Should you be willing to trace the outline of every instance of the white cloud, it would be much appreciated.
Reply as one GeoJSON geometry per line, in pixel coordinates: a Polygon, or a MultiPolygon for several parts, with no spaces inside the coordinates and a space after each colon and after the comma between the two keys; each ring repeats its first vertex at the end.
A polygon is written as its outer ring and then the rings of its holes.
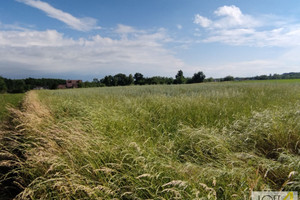
{"type": "Polygon", "coordinates": [[[183,28],[182,25],[178,24],[176,25],[177,29],[181,30],[183,28]]]}
{"type": "Polygon", "coordinates": [[[296,23],[291,23],[289,19],[285,21],[275,16],[262,16],[254,17],[250,15],[243,14],[239,7],[233,6],[224,6],[217,9],[214,13],[217,18],[214,20],[209,19],[199,15],[195,15],[194,23],[199,25],[204,29],[204,33],[198,31],[197,35],[202,36],[202,42],[219,42],[231,45],[260,46],[260,47],[267,46],[287,47],[294,46],[299,46],[300,42],[300,24],[296,23]]]}
{"type": "Polygon", "coordinates": [[[126,34],[130,33],[141,32],[137,30],[130,26],[125,25],[121,24],[118,24],[116,30],[114,31],[120,34],[126,34]]]}
{"type": "Polygon", "coordinates": [[[194,19],[194,23],[199,25],[205,28],[225,28],[242,27],[246,28],[247,27],[252,27],[259,26],[260,22],[256,20],[252,17],[248,15],[243,14],[239,8],[233,5],[231,6],[226,6],[220,7],[213,13],[219,18],[215,20],[211,20],[198,14],[196,14],[194,19]]]}
{"type": "Polygon", "coordinates": [[[231,6],[224,6],[217,9],[214,13],[216,15],[223,18],[214,22],[214,26],[220,28],[239,27],[254,27],[259,25],[259,22],[252,17],[248,15],[243,14],[239,8],[233,5],[231,6]]]}
{"type": "Polygon", "coordinates": [[[229,16],[234,18],[238,20],[239,19],[243,17],[243,15],[240,9],[237,7],[233,5],[231,6],[227,6],[219,7],[214,13],[218,16],[229,16]]]}
{"type": "Polygon", "coordinates": [[[25,4],[43,11],[44,12],[50,17],[51,17],[63,22],[73,29],[81,31],[88,31],[94,29],[98,29],[101,28],[97,26],[97,20],[93,18],[88,17],[84,18],[77,18],[68,13],[65,12],[61,10],[55,8],[49,4],[45,2],[38,0],[15,0],[17,1],[25,4]]]}
{"type": "Polygon", "coordinates": [[[269,30],[265,30],[259,31],[255,29],[246,28],[226,29],[214,30],[214,33],[210,33],[207,37],[202,40],[202,42],[220,42],[225,43],[231,45],[237,45],[254,46],[263,47],[267,46],[286,47],[300,46],[300,24],[298,25],[293,25],[287,26],[280,28],[276,28],[269,30]]]}
{"type": "Polygon", "coordinates": [[[0,46],[5,47],[3,48],[18,47],[22,47],[24,48],[37,46],[35,47],[57,47],[66,45],[73,44],[76,42],[71,39],[65,38],[64,39],[63,34],[59,33],[55,30],[39,31],[26,30],[24,31],[0,31],[0,46]]]}
{"type": "Polygon", "coordinates": [[[207,18],[204,17],[199,15],[200,14],[196,14],[194,19],[194,23],[197,24],[198,24],[203,27],[205,28],[210,26],[212,22],[212,21],[207,18]]]}
{"type": "Polygon", "coordinates": [[[4,24],[0,22],[0,30],[18,30],[25,31],[30,29],[23,27],[16,23],[14,24],[4,24]]]}
{"type": "MultiPolygon", "coordinates": [[[[76,39],[68,38],[55,30],[37,31],[0,31],[0,67],[2,75],[8,74],[16,71],[20,74],[28,70],[33,74],[52,74],[61,75],[76,74],[80,77],[84,75],[91,75],[96,77],[100,77],[104,75],[119,73],[131,73],[140,72],[149,75],[163,75],[168,76],[177,72],[178,68],[184,66],[183,62],[175,57],[172,52],[163,47],[163,43],[167,41],[168,37],[162,29],[153,32],[149,32],[136,30],[129,38],[114,39],[98,35],[88,38],[84,38],[76,39]]],[[[120,25],[116,31],[121,28],[124,32],[130,32],[135,28],[120,25]]]]}

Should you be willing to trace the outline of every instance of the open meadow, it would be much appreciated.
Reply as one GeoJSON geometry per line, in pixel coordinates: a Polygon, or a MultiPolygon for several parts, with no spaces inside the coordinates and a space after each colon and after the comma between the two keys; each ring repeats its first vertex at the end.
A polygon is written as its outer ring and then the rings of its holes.
{"type": "Polygon", "coordinates": [[[17,187],[21,191],[16,199],[239,199],[249,199],[251,191],[268,190],[278,190],[300,191],[300,80],[296,81],[260,81],[174,85],[112,87],[82,89],[30,91],[26,95],[21,110],[12,110],[14,129],[5,135],[15,141],[13,147],[4,146],[1,155],[11,158],[13,166],[8,174],[1,174],[2,186],[6,179],[14,179],[7,191],[17,187]],[[20,149],[17,156],[14,149],[20,149]]]}

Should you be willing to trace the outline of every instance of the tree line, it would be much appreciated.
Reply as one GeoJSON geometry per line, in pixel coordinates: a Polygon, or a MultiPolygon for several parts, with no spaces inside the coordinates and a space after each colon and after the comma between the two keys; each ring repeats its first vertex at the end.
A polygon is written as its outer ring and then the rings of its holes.
{"type": "MultiPolygon", "coordinates": [[[[134,75],[130,74],[128,76],[125,74],[119,73],[113,76],[111,75],[106,76],[102,79],[94,78],[93,81],[86,81],[78,84],[78,87],[92,87],[115,86],[138,85],[149,85],[166,84],[170,84],[199,83],[204,82],[205,76],[203,72],[199,72],[194,74],[192,78],[184,77],[182,70],[179,70],[175,77],[176,78],[168,77],[157,76],[149,77],[144,77],[144,75],[140,73],[135,73],[134,75]]],[[[57,89],[58,85],[65,84],[67,80],[61,79],[44,79],[46,78],[38,79],[31,78],[21,79],[10,79],[4,78],[0,76],[0,93],[22,93],[34,89],[57,89]]]]}
{"type": "Polygon", "coordinates": [[[81,87],[93,87],[112,86],[116,86],[137,85],[148,85],[169,84],[167,85],[174,84],[182,84],[199,83],[204,82],[205,78],[205,77],[204,73],[200,71],[200,72],[194,74],[193,77],[189,78],[190,77],[184,77],[183,72],[182,70],[179,70],[175,77],[176,78],[168,77],[157,76],[149,77],[145,77],[143,74],[139,73],[135,73],[134,75],[130,74],[128,76],[125,74],[119,73],[113,76],[111,75],[105,76],[104,78],[100,79],[94,78],[92,82],[88,82],[88,81],[82,83],[81,87]]]}
{"type": "Polygon", "coordinates": [[[29,78],[23,79],[10,79],[4,78],[0,76],[0,93],[6,93],[4,92],[11,93],[23,93],[30,90],[35,89],[43,88],[44,89],[56,89],[59,84],[65,84],[67,80],[59,79],[48,79],[44,78],[40,79],[29,78]]]}
{"type": "Polygon", "coordinates": [[[291,73],[276,74],[276,73],[272,75],[272,74],[267,75],[263,75],[252,77],[236,78],[234,79],[237,80],[269,80],[286,79],[300,79],[300,73],[298,72],[289,72],[291,73]]]}
{"type": "MultiPolygon", "coordinates": [[[[78,83],[78,87],[82,87],[86,88],[91,87],[117,86],[136,85],[141,85],[178,84],[186,84],[208,82],[218,82],[240,80],[260,80],[283,79],[293,79],[300,78],[300,73],[290,72],[292,73],[277,74],[263,75],[252,77],[246,77],[242,78],[230,76],[227,76],[223,78],[213,79],[215,78],[206,78],[205,74],[201,71],[197,72],[191,77],[185,77],[182,70],[179,70],[173,79],[173,77],[164,77],[160,76],[146,77],[141,73],[129,74],[128,76],[125,74],[119,73],[113,76],[109,75],[101,79],[95,78],[91,81],[86,81],[79,84],[78,83]]],[[[42,88],[45,89],[57,89],[58,85],[67,83],[65,79],[48,79],[44,78],[38,79],[31,78],[21,79],[10,79],[4,78],[0,76],[0,93],[21,93],[25,92],[29,90],[42,88]]]]}

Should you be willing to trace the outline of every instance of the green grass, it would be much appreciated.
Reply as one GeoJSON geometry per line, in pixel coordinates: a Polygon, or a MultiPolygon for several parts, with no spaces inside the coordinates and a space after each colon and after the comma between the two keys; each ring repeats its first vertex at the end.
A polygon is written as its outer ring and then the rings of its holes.
{"type": "Polygon", "coordinates": [[[21,184],[26,188],[19,194],[18,199],[195,199],[248,199],[252,190],[293,190],[300,191],[300,113],[300,83],[296,82],[287,83],[283,82],[262,81],[258,82],[242,82],[194,84],[188,85],[140,86],[43,91],[34,91],[28,94],[25,103],[25,111],[21,113],[16,112],[20,123],[19,129],[25,137],[22,147],[26,149],[26,160],[22,161],[22,166],[16,170],[25,179],[21,184]]]}
{"type": "Polygon", "coordinates": [[[0,94],[0,121],[7,117],[8,112],[7,111],[7,106],[17,107],[20,103],[22,99],[24,96],[24,94],[0,94]]]}

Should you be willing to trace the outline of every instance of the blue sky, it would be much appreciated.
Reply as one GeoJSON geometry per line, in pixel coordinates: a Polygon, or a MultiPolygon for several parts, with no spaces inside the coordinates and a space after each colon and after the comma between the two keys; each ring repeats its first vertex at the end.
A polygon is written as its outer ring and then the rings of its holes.
{"type": "Polygon", "coordinates": [[[7,0],[1,2],[0,11],[0,75],[11,78],[40,77],[67,78],[88,80],[118,73],[133,74],[138,71],[146,76],[175,76],[178,70],[183,70],[185,76],[192,76],[194,72],[202,71],[209,77],[223,77],[229,75],[241,77],[258,75],[300,71],[300,59],[298,55],[300,50],[300,1],[296,0],[256,0],[250,1],[226,0],[222,1],[186,0],[70,0],[7,0]]]}

